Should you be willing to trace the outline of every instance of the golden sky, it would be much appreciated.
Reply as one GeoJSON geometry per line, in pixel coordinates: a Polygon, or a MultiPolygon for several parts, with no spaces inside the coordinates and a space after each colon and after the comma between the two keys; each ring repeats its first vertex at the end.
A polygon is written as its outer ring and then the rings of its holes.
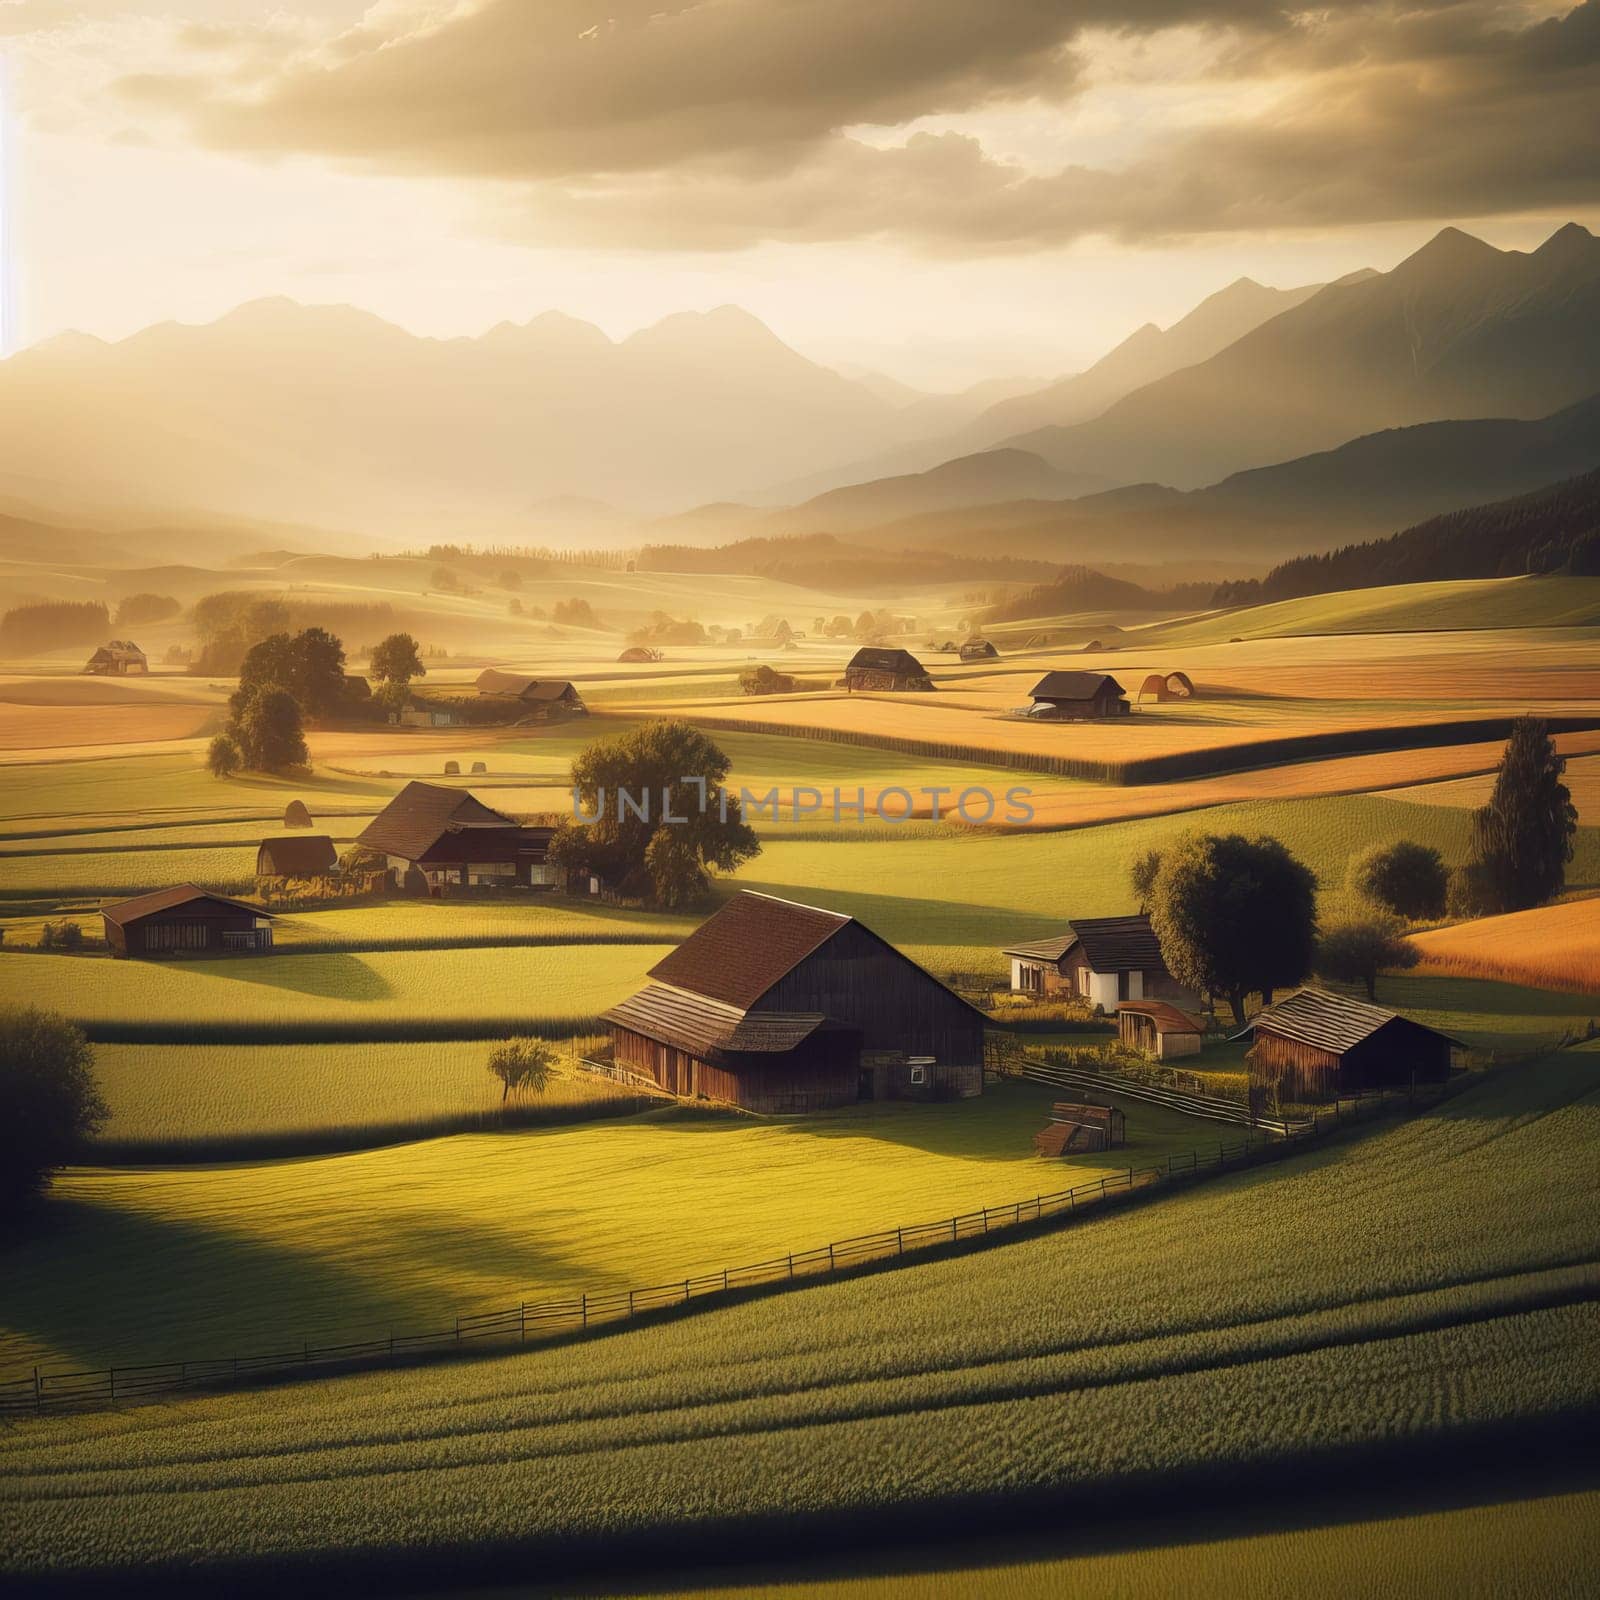
{"type": "Polygon", "coordinates": [[[1506,247],[1531,247],[1566,219],[1600,225],[1600,0],[1580,5],[1459,0],[1289,8],[1256,0],[602,0],[286,0],[275,10],[242,0],[0,0],[7,89],[5,213],[15,285],[11,347],[72,327],[114,338],[161,319],[201,321],[263,294],[359,304],[423,334],[471,333],[558,307],[619,335],[677,309],[742,304],[806,353],[942,388],[1008,373],[1050,375],[1088,362],[1145,320],[1167,323],[1240,274],[1285,287],[1393,263],[1450,221],[1506,247]]]}

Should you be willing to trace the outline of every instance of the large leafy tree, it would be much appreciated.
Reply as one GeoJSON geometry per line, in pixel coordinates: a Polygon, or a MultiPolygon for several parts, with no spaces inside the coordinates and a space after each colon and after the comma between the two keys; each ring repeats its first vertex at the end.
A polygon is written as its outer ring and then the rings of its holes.
{"type": "Polygon", "coordinates": [[[586,821],[564,818],[551,845],[551,859],[569,869],[595,873],[621,892],[675,907],[705,899],[712,871],[729,871],[761,851],[755,832],[744,822],[737,797],[721,791],[730,770],[729,758],[704,734],[684,722],[655,722],[631,734],[590,745],[573,761],[572,791],[586,821]]]}
{"type": "Polygon", "coordinates": [[[1395,915],[1411,921],[1433,920],[1445,915],[1450,873],[1438,849],[1412,841],[1402,840],[1374,846],[1352,857],[1346,874],[1350,888],[1362,898],[1395,915]]]}
{"type": "Polygon", "coordinates": [[[84,1141],[101,1126],[109,1114],[95,1084],[93,1053],[82,1031],[58,1015],[31,1007],[0,1007],[0,1215],[13,1214],[47,1185],[53,1172],[79,1156],[84,1141]]]}
{"type": "Polygon", "coordinates": [[[1473,815],[1473,832],[1476,861],[1487,896],[1496,910],[1511,911],[1538,905],[1552,898],[1564,885],[1566,865],[1572,858],[1577,816],[1567,785],[1562,782],[1566,760],[1557,752],[1544,720],[1526,715],[1514,723],[1488,803],[1473,815]]]}
{"type": "Polygon", "coordinates": [[[238,748],[244,766],[254,770],[272,772],[309,765],[309,759],[298,702],[285,688],[268,686],[252,692],[237,707],[228,731],[238,748]]]}
{"type": "Polygon", "coordinates": [[[340,639],[315,626],[294,635],[278,632],[254,644],[245,654],[233,703],[236,714],[253,695],[272,686],[291,693],[305,716],[322,717],[335,713],[343,697],[345,684],[345,654],[340,639]]]}
{"type": "Polygon", "coordinates": [[[395,705],[403,702],[412,680],[427,675],[416,639],[408,633],[401,632],[387,636],[372,650],[369,667],[372,676],[380,683],[382,696],[395,705]]]}
{"type": "Polygon", "coordinates": [[[1269,1002],[1275,989],[1299,983],[1311,968],[1316,932],[1315,875],[1275,838],[1192,834],[1164,852],[1150,891],[1150,917],[1169,969],[1179,981],[1203,993],[1226,999],[1239,1026],[1245,1024],[1245,997],[1254,992],[1269,1002]]]}

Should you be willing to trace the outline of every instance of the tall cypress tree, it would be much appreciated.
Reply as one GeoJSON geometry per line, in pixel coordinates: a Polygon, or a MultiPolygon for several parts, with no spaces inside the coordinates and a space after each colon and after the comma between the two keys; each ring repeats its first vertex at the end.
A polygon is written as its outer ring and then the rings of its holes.
{"type": "Polygon", "coordinates": [[[1562,781],[1566,759],[1558,754],[1543,719],[1525,715],[1514,723],[1490,799],[1473,817],[1474,845],[1484,884],[1499,909],[1509,911],[1542,904],[1560,891],[1564,883],[1566,864],[1572,859],[1577,817],[1568,788],[1562,781]]]}

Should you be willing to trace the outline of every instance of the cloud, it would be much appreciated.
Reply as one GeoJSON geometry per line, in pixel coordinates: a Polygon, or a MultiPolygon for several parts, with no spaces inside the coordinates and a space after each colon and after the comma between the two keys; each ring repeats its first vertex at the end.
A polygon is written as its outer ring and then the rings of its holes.
{"type": "Polygon", "coordinates": [[[1298,11],[1253,0],[987,0],[613,0],[603,20],[578,0],[552,0],[535,15],[517,0],[393,0],[314,48],[292,47],[231,78],[163,75],[125,81],[124,94],[180,116],[203,144],[252,154],[313,153],[383,171],[499,180],[501,228],[532,240],[632,248],[735,249],[765,240],[887,239],[925,251],[975,254],[1052,248],[1088,234],[1132,240],[1593,205],[1600,197],[1600,0],[1588,0],[1563,16],[1511,0],[1413,0],[1298,11]],[[1051,171],[1000,159],[983,142],[984,112],[1021,105],[1064,109],[1095,88],[1095,40],[1148,38],[1181,26],[1206,36],[1200,118],[1153,94],[1136,152],[1116,167],[1069,162],[1051,171]],[[860,136],[939,117],[960,119],[960,130],[860,136]]]}

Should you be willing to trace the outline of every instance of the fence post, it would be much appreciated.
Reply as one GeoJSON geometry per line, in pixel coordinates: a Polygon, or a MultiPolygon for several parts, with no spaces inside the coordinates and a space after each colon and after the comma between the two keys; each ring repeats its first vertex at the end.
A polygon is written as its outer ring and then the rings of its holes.
{"type": "Polygon", "coordinates": [[[587,1326],[587,1296],[586,1291],[582,1291],[580,1297],[580,1304],[581,1324],[585,1329],[587,1326]]]}
{"type": "Polygon", "coordinates": [[[897,1254],[904,1254],[903,1227],[897,1225],[897,1254]]]}
{"type": "Polygon", "coordinates": [[[42,1389],[39,1369],[36,1365],[33,1370],[33,1382],[36,1412],[42,1410],[42,1389]]]}
{"type": "Polygon", "coordinates": [[[834,1245],[831,1241],[828,1246],[829,1269],[830,1273],[836,1270],[834,1245]]]}
{"type": "Polygon", "coordinates": [[[788,1277],[792,1280],[794,1277],[794,1261],[792,1251],[787,1256],[788,1270],[788,1277]]]}
{"type": "MultiPolygon", "coordinates": [[[[526,1333],[526,1301],[522,1300],[519,1307],[519,1343],[525,1343],[526,1333]]],[[[631,1313],[631,1291],[630,1293],[630,1315],[631,1313]]],[[[392,1333],[391,1335],[391,1351],[392,1349],[392,1333]]]]}

